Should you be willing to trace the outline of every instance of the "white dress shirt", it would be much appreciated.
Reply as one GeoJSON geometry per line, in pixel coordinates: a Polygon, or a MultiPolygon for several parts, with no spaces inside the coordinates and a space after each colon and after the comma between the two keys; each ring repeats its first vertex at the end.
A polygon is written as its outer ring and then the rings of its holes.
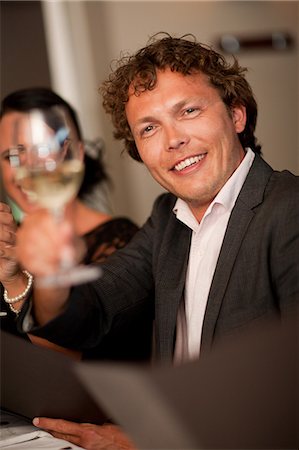
{"type": "Polygon", "coordinates": [[[241,163],[217,195],[206,211],[200,223],[195,218],[186,202],[181,199],[177,200],[173,210],[177,218],[192,230],[191,242],[184,294],[184,298],[180,305],[177,320],[177,329],[174,362],[176,364],[195,359],[199,356],[203,323],[208,297],[219,254],[231,212],[254,159],[255,153],[248,147],[245,156],[241,163]]]}

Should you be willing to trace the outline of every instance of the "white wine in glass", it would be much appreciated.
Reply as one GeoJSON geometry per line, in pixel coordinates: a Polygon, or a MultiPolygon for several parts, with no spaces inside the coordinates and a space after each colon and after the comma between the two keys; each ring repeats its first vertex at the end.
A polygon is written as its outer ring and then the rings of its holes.
{"type": "MultiPolygon", "coordinates": [[[[80,188],[84,176],[83,147],[79,140],[74,126],[66,110],[61,106],[54,106],[49,108],[34,109],[17,115],[13,127],[12,146],[10,150],[10,159],[16,182],[27,195],[29,200],[43,208],[47,208],[58,221],[62,219],[66,204],[75,198],[80,188]]],[[[61,257],[61,266],[59,272],[42,277],[38,277],[36,281],[40,286],[46,287],[79,284],[96,279],[100,276],[101,272],[100,268],[95,266],[74,265],[69,256],[65,255],[61,257]]]]}
{"type": "Polygon", "coordinates": [[[62,211],[65,205],[76,196],[82,181],[84,169],[83,163],[78,160],[63,161],[56,169],[52,171],[40,169],[35,169],[22,166],[17,167],[15,171],[15,180],[25,193],[26,192],[31,202],[37,203],[41,206],[55,212],[59,215],[59,211],[62,211]]]}

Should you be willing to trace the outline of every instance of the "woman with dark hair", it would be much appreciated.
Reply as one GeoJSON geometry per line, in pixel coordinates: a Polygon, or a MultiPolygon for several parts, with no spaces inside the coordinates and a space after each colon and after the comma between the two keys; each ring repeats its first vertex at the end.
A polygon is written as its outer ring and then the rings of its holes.
{"type": "MultiPolygon", "coordinates": [[[[102,159],[103,143],[99,140],[93,142],[83,139],[82,133],[77,114],[71,105],[65,100],[53,91],[47,88],[40,87],[36,88],[30,88],[14,91],[3,99],[1,103],[0,119],[9,113],[18,112],[26,112],[32,109],[39,108],[44,109],[55,106],[62,106],[67,112],[73,124],[79,140],[84,144],[84,156],[85,174],[79,191],[78,196],[82,201],[94,209],[106,212],[111,212],[108,199],[104,200],[100,206],[90,199],[95,190],[101,189],[105,191],[105,184],[110,182],[109,178],[104,167],[102,159]]],[[[101,200],[105,197],[105,193],[101,196],[101,200]]]]}
{"type": "MultiPolygon", "coordinates": [[[[85,150],[84,154],[85,174],[78,196],[67,205],[66,214],[71,219],[75,233],[83,237],[86,249],[84,264],[89,264],[105,260],[107,256],[126,245],[139,229],[130,219],[124,217],[114,218],[109,214],[89,206],[84,200],[85,196],[101,183],[109,181],[99,153],[98,158],[89,156],[85,150]]],[[[13,92],[2,100],[1,104],[0,121],[0,166],[2,179],[6,193],[11,204],[15,204],[24,214],[29,214],[37,209],[38,205],[31,202],[26,193],[15,181],[9,160],[10,134],[16,114],[24,113],[35,108],[46,108],[59,105],[66,109],[73,123],[79,139],[83,144],[83,137],[75,110],[62,98],[50,89],[44,88],[30,88],[13,92]]],[[[149,315],[144,320],[138,323],[137,328],[126,320],[116,323],[114,328],[101,345],[94,348],[83,354],[83,358],[128,359],[146,359],[150,356],[151,336],[151,320],[149,315]],[[141,331],[143,339],[135,339],[135,331],[139,337],[141,331]]],[[[16,318],[26,299],[21,297],[18,302],[10,303],[2,284],[0,283],[1,307],[1,328],[15,334],[19,334],[16,327],[16,318]]],[[[12,262],[0,257],[0,282],[11,280],[16,286],[25,286],[31,284],[31,277],[26,271],[22,271],[16,261],[12,262]]],[[[3,233],[15,233],[17,225],[12,216],[9,206],[2,203],[0,207],[0,241],[4,240],[3,233]]],[[[29,336],[35,342],[45,345],[46,341],[29,336]]],[[[81,357],[81,354],[72,352],[72,356],[81,357]]],[[[57,350],[66,351],[62,348],[55,346],[57,350]]],[[[54,344],[46,343],[53,348],[54,344]]]]}

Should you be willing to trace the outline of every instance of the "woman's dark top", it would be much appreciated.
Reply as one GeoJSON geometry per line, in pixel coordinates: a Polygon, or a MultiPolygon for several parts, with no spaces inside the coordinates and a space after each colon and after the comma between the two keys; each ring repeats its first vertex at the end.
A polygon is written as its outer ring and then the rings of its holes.
{"type": "MultiPolygon", "coordinates": [[[[145,361],[149,359],[151,354],[152,334],[153,315],[151,311],[136,311],[133,317],[132,312],[126,317],[122,315],[121,320],[116,320],[109,332],[99,345],[83,353],[83,359],[99,359],[116,360],[139,361],[145,361]]],[[[114,218],[98,226],[94,229],[83,236],[87,249],[87,253],[84,260],[85,264],[100,262],[104,261],[107,257],[115,251],[124,247],[131,239],[138,230],[138,227],[130,220],[126,218],[114,218]]],[[[29,340],[27,334],[20,334],[16,326],[16,314],[11,311],[8,305],[3,298],[3,287],[0,282],[1,329],[29,340]]]]}

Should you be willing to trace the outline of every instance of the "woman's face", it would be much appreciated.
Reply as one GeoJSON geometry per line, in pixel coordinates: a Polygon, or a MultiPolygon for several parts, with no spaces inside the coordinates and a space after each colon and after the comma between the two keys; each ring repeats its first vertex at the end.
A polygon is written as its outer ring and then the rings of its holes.
{"type": "MultiPolygon", "coordinates": [[[[17,120],[22,118],[25,114],[18,112],[8,112],[0,119],[0,167],[4,188],[9,197],[16,203],[23,212],[29,213],[37,209],[39,207],[31,202],[28,196],[16,182],[14,175],[14,171],[10,164],[9,151],[13,145],[13,136],[14,124],[17,120]]],[[[25,142],[19,142],[19,144],[25,144],[25,142]]]]}
{"type": "MultiPolygon", "coordinates": [[[[32,132],[32,115],[29,119],[29,113],[13,111],[5,114],[0,121],[0,167],[4,188],[8,195],[24,213],[28,214],[40,208],[33,193],[23,188],[18,182],[15,177],[15,171],[11,163],[14,159],[12,156],[14,151],[18,151],[18,161],[23,161],[26,156],[26,150],[30,149],[34,144],[36,139],[42,142],[52,142],[56,137],[54,129],[44,119],[40,120],[39,116],[34,116],[35,123],[38,118],[38,132],[32,132]]],[[[78,139],[77,135],[72,122],[68,119],[67,125],[70,138],[74,144],[68,148],[72,148],[76,153],[76,157],[83,160],[84,156],[84,149],[82,144],[78,139]]],[[[63,156],[63,153],[53,153],[53,161],[58,162],[62,159],[57,159],[57,155],[63,156]]],[[[48,161],[47,155],[41,157],[42,160],[48,161]]],[[[62,148],[67,148],[63,144],[62,148]]]]}

